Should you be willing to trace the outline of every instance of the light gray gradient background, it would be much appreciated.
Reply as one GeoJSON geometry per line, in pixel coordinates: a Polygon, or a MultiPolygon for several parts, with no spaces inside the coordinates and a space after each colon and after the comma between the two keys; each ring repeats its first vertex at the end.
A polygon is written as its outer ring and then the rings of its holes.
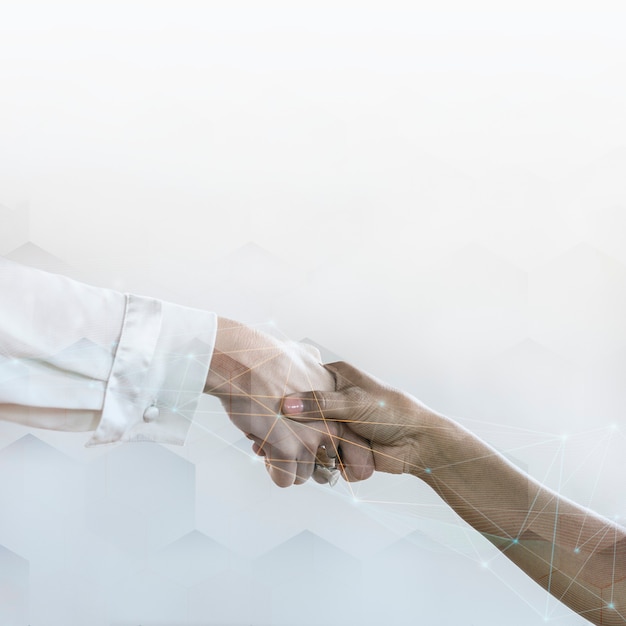
{"type": "MultiPolygon", "coordinates": [[[[206,308],[294,339],[306,338],[322,347],[325,357],[349,360],[463,422],[549,486],[613,519],[626,515],[624,488],[626,320],[626,17],[620,3],[522,2],[497,3],[427,2],[43,2],[25,1],[0,4],[0,254],[90,282],[206,308]]],[[[9,626],[152,626],[373,624],[486,625],[583,624],[441,506],[428,488],[408,477],[379,476],[355,486],[275,488],[218,405],[207,398],[184,448],[140,444],[84,450],[85,434],[59,434],[0,424],[0,622],[9,626]]]]}

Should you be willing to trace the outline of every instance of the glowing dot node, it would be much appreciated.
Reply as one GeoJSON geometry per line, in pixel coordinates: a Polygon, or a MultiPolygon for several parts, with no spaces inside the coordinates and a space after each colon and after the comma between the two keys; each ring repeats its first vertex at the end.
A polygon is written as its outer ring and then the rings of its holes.
{"type": "Polygon", "coordinates": [[[518,544],[519,542],[518,538],[514,538],[512,541],[513,544],[518,544]]]}
{"type": "Polygon", "coordinates": [[[381,407],[385,406],[385,402],[381,400],[381,401],[378,402],[378,405],[381,407]]]}
{"type": "Polygon", "coordinates": [[[574,553],[578,554],[579,552],[580,554],[580,549],[581,548],[578,547],[574,548],[574,553]]]}
{"type": "Polygon", "coordinates": [[[425,468],[425,470],[424,470],[426,474],[431,474],[432,472],[431,468],[425,468]]]}
{"type": "Polygon", "coordinates": [[[611,603],[607,603],[609,604],[607,605],[609,609],[614,609],[615,607],[613,602],[609,602],[611,603]]]}

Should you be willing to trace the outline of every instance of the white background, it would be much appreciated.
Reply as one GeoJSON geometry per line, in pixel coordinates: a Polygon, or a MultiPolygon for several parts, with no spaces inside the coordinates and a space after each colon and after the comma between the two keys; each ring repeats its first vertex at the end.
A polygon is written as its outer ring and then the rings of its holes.
{"type": "MultiPolygon", "coordinates": [[[[141,292],[217,311],[299,340],[305,337],[459,419],[556,490],[613,518],[623,516],[624,380],[626,374],[626,17],[619,3],[342,2],[5,2],[0,7],[0,253],[125,291],[141,292]]],[[[209,401],[184,449],[84,451],[79,436],[33,432],[36,440],[16,426],[2,425],[4,510],[0,544],[16,556],[8,624],[581,624],[446,513],[420,484],[389,476],[331,493],[312,485],[284,492],[273,488],[224,415],[209,401]],[[57,470],[60,492],[45,505],[40,477],[57,470]],[[136,494],[153,492],[155,475],[177,476],[150,505],[136,494]],[[147,470],[137,483],[116,485],[109,472],[147,470]],[[78,472],[82,486],[70,491],[60,486],[78,472]]]]}

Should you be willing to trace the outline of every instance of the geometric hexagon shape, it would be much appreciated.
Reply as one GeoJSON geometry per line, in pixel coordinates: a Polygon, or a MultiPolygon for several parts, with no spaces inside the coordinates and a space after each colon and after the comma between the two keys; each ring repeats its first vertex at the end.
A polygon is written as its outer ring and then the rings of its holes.
{"type": "MultiPolygon", "coordinates": [[[[495,230],[490,223],[486,229],[491,232],[480,234],[479,239],[488,249],[526,271],[531,271],[555,258],[580,242],[580,234],[574,225],[564,220],[558,208],[541,206],[537,203],[534,208],[537,216],[529,215],[528,207],[516,214],[511,211],[502,211],[501,207],[495,208],[489,218],[496,215],[502,218],[507,224],[497,224],[495,230]],[[516,217],[519,218],[517,224],[511,223],[516,217]]],[[[555,202],[552,193],[548,192],[543,196],[544,201],[555,202]]]]}
{"type": "Polygon", "coordinates": [[[494,354],[506,346],[522,339],[526,334],[526,309],[528,293],[528,278],[527,273],[479,245],[471,244],[444,258],[430,269],[423,285],[418,315],[432,340],[454,361],[454,356],[494,354]]]}
{"type": "Polygon", "coordinates": [[[146,557],[156,546],[148,544],[147,528],[149,516],[145,513],[129,507],[125,502],[117,500],[112,495],[88,501],[86,505],[85,522],[86,526],[90,531],[114,545],[119,549],[136,558],[146,557]]]}
{"type": "Polygon", "coordinates": [[[234,562],[240,560],[230,550],[198,531],[192,531],[159,551],[147,560],[147,564],[151,569],[185,587],[189,588],[194,586],[224,570],[232,569],[234,562]]]}
{"type": "MultiPolygon", "coordinates": [[[[272,514],[276,525],[283,530],[281,541],[305,530],[335,546],[341,546],[342,552],[359,559],[398,539],[398,524],[390,529],[381,508],[363,501],[368,496],[361,497],[361,493],[372,493],[381,483],[388,486],[395,478],[404,490],[404,495],[396,499],[407,501],[407,482],[397,475],[387,482],[381,473],[362,483],[347,483],[342,481],[333,488],[310,481],[306,484],[286,490],[274,489],[271,501],[261,507],[249,509],[256,517],[265,514],[272,514]]],[[[378,493],[372,500],[394,501],[399,490],[390,490],[384,495],[378,493]]],[[[408,498],[411,502],[420,486],[413,478],[408,498]]],[[[404,520],[404,532],[410,532],[410,524],[414,519],[404,520]]]]}
{"type": "Polygon", "coordinates": [[[81,518],[83,513],[84,478],[81,464],[75,462],[59,451],[29,433],[0,451],[0,500],[6,503],[4,515],[0,516],[0,542],[29,559],[36,558],[41,566],[54,569],[62,562],[65,528],[69,520],[81,518]]]}
{"type": "Polygon", "coordinates": [[[107,602],[107,611],[110,625],[124,625],[157,624],[162,625],[187,623],[188,613],[188,594],[187,590],[170,579],[155,572],[146,569],[128,576],[123,576],[111,583],[110,590],[110,595],[107,602]]]}
{"type": "MultiPolygon", "coordinates": [[[[272,615],[272,592],[273,582],[266,575],[252,576],[240,571],[226,570],[191,588],[189,592],[189,625],[214,624],[252,625],[257,626],[275,624],[272,615]]],[[[296,621],[291,624],[300,624],[296,621]]]]}
{"type": "Polygon", "coordinates": [[[613,351],[626,344],[626,267],[614,259],[586,244],[580,244],[531,273],[529,295],[530,335],[540,343],[570,359],[583,364],[599,356],[613,351]]]}
{"type": "Polygon", "coordinates": [[[607,207],[626,204],[626,191],[624,187],[624,181],[626,177],[626,157],[622,145],[608,150],[601,156],[577,171],[575,179],[568,181],[568,186],[577,200],[581,209],[593,212],[590,222],[594,220],[597,208],[607,207]]]}
{"type": "MultiPolygon", "coordinates": [[[[485,544],[491,554],[486,567],[472,558],[456,554],[451,550],[446,553],[413,542],[408,538],[402,539],[366,561],[364,565],[363,587],[357,596],[352,596],[349,603],[363,601],[367,608],[363,624],[372,625],[384,622],[400,626],[412,626],[421,622],[436,626],[448,626],[452,624],[475,624],[496,626],[505,623],[512,626],[538,626],[543,623],[546,593],[476,532],[476,540],[485,544]]],[[[565,609],[572,619],[558,622],[570,626],[581,624],[580,617],[565,609]]]]}
{"type": "MultiPolygon", "coordinates": [[[[264,533],[260,530],[264,523],[252,511],[259,505],[269,500],[273,491],[279,488],[274,486],[266,472],[262,460],[250,451],[251,443],[240,435],[238,444],[218,451],[196,466],[197,495],[196,500],[196,528],[221,544],[249,555],[249,544],[256,545],[255,536],[264,537],[264,533]],[[245,528],[241,528],[234,520],[244,518],[245,528]]],[[[271,518],[271,525],[276,526],[275,519],[271,518]]]]}
{"type": "Polygon", "coordinates": [[[494,356],[473,374],[472,391],[465,400],[475,399],[474,404],[479,407],[481,420],[525,429],[527,433],[544,434],[551,429],[558,434],[575,430],[588,424],[584,396],[584,372],[578,364],[532,339],[527,338],[494,356]]]}
{"type": "Polygon", "coordinates": [[[0,624],[7,625],[27,624],[29,615],[29,562],[0,544],[0,624]]]}
{"type": "Polygon", "coordinates": [[[230,421],[220,401],[215,397],[203,394],[199,401],[194,418],[186,438],[184,446],[173,446],[167,448],[196,465],[212,457],[215,453],[241,438],[242,434],[230,421]]]}
{"type": "Polygon", "coordinates": [[[269,499],[276,488],[264,468],[264,464],[257,456],[252,453],[250,441],[244,437],[240,437],[238,443],[220,450],[204,461],[196,465],[196,477],[198,494],[204,494],[198,498],[205,498],[209,507],[211,498],[216,496],[221,501],[229,503],[229,510],[234,512],[251,506],[258,502],[269,499]]]}
{"type": "Polygon", "coordinates": [[[360,624],[363,602],[354,602],[362,585],[361,562],[308,531],[304,531],[254,560],[253,573],[258,580],[269,581],[271,588],[272,625],[318,625],[328,620],[332,623],[343,624],[360,624]],[[324,600],[311,604],[311,598],[317,596],[324,600]]]}
{"type": "Polygon", "coordinates": [[[218,301],[222,309],[227,310],[229,315],[236,319],[270,319],[275,300],[280,294],[290,290],[292,286],[301,282],[302,278],[295,264],[288,263],[254,242],[250,242],[222,256],[205,275],[203,281],[204,288],[195,296],[194,305],[211,310],[218,301]]]}
{"type": "Polygon", "coordinates": [[[60,570],[54,574],[31,577],[30,616],[29,624],[44,624],[48,626],[72,626],[82,624],[89,624],[89,626],[110,626],[105,613],[104,589],[92,577],[80,571],[60,570]]]}
{"type": "Polygon", "coordinates": [[[585,370],[585,385],[587,389],[586,407],[588,412],[597,416],[608,425],[612,423],[626,425],[624,410],[626,403],[626,386],[624,382],[626,378],[626,347],[622,347],[595,360],[585,370]]]}
{"type": "Polygon", "coordinates": [[[622,263],[626,263],[626,251],[624,247],[624,237],[626,197],[624,182],[626,175],[626,160],[623,147],[614,147],[595,160],[587,163],[576,171],[575,175],[565,181],[563,192],[568,196],[566,201],[568,217],[573,214],[583,216],[584,240],[604,252],[614,257],[622,263]]]}
{"type": "Polygon", "coordinates": [[[134,554],[146,554],[175,540],[194,528],[195,514],[195,468],[192,464],[158,444],[141,442],[121,445],[111,450],[107,455],[95,460],[90,466],[87,481],[87,526],[95,532],[134,554]]]}
{"type": "Polygon", "coordinates": [[[28,239],[29,233],[29,208],[27,204],[21,204],[18,208],[12,209],[0,204],[0,254],[4,255],[9,251],[22,244],[28,239]]]}
{"type": "MultiPolygon", "coordinates": [[[[626,210],[626,198],[618,202],[613,202],[609,200],[607,205],[602,206],[594,201],[592,216],[586,224],[585,241],[599,250],[617,260],[621,263],[626,264],[626,251],[624,245],[624,233],[626,210]]],[[[623,178],[619,183],[623,188],[623,178]]]]}
{"type": "Polygon", "coordinates": [[[171,508],[179,506],[181,498],[194,493],[195,483],[194,466],[159,444],[144,442],[138,444],[122,445],[112,448],[104,460],[106,478],[105,493],[150,516],[164,508],[171,508]]]}
{"type": "Polygon", "coordinates": [[[294,581],[294,572],[298,572],[300,568],[306,567],[307,575],[313,577],[326,575],[330,567],[340,579],[344,576],[351,580],[358,580],[361,575],[361,562],[334,545],[322,539],[310,531],[305,530],[256,558],[253,565],[254,570],[266,576],[277,586],[294,581]]]}

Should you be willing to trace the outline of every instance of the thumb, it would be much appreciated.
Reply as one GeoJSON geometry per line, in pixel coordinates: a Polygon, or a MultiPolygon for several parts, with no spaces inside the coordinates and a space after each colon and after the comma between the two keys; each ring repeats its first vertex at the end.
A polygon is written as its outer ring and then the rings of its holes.
{"type": "Polygon", "coordinates": [[[340,392],[316,391],[295,393],[285,396],[282,403],[282,413],[292,419],[303,420],[352,421],[356,404],[348,389],[340,392]]]}

